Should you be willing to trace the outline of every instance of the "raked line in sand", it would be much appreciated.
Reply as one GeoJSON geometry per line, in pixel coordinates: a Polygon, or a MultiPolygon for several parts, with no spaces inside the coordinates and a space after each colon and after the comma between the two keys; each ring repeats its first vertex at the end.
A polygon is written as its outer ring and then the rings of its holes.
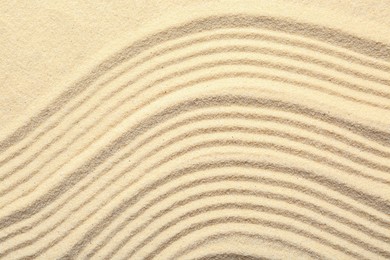
{"type": "Polygon", "coordinates": [[[132,43],[110,56],[86,75],[70,86],[49,105],[0,141],[0,258],[5,259],[173,259],[259,259],[266,258],[389,259],[390,255],[390,206],[389,202],[390,166],[390,131],[385,119],[390,119],[390,45],[357,37],[334,29],[272,17],[239,14],[207,17],[161,31],[132,43]]]}

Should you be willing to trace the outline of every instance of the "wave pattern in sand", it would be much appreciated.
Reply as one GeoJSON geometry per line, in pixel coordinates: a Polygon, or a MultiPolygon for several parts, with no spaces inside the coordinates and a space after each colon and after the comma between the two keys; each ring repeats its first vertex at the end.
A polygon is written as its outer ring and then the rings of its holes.
{"type": "Polygon", "coordinates": [[[167,29],[134,42],[109,57],[70,86],[49,105],[0,142],[0,258],[6,259],[261,259],[290,257],[302,259],[390,259],[390,206],[389,202],[390,144],[389,118],[390,100],[390,46],[350,35],[328,28],[269,17],[236,15],[210,17],[167,29]]]}

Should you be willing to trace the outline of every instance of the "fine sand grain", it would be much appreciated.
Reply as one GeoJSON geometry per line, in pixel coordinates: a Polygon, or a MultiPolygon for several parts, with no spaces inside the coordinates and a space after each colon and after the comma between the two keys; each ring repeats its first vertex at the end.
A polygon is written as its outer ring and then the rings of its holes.
{"type": "Polygon", "coordinates": [[[0,259],[300,259],[390,259],[390,1],[306,1],[302,0],[178,1],[100,1],[1,1],[0,6],[0,208],[0,259]]]}

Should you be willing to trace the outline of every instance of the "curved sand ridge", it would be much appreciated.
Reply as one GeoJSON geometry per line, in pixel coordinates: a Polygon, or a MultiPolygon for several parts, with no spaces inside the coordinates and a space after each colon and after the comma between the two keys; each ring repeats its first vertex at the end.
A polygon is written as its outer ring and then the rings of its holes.
{"type": "Polygon", "coordinates": [[[390,133],[388,124],[390,104],[390,46],[344,33],[333,29],[266,16],[229,15],[209,17],[167,29],[134,42],[106,59],[89,74],[72,85],[49,105],[0,142],[0,256],[4,259],[54,258],[69,259],[177,259],[276,258],[385,259],[390,257],[389,214],[390,133]]]}

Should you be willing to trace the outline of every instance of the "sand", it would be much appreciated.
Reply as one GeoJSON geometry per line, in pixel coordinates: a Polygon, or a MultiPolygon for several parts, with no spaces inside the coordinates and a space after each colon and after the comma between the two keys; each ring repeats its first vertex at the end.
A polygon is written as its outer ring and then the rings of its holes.
{"type": "Polygon", "coordinates": [[[0,205],[0,259],[347,259],[390,259],[390,254],[390,49],[390,4],[386,1],[288,1],[284,0],[268,1],[123,1],[1,1],[0,6],[0,205]]]}

